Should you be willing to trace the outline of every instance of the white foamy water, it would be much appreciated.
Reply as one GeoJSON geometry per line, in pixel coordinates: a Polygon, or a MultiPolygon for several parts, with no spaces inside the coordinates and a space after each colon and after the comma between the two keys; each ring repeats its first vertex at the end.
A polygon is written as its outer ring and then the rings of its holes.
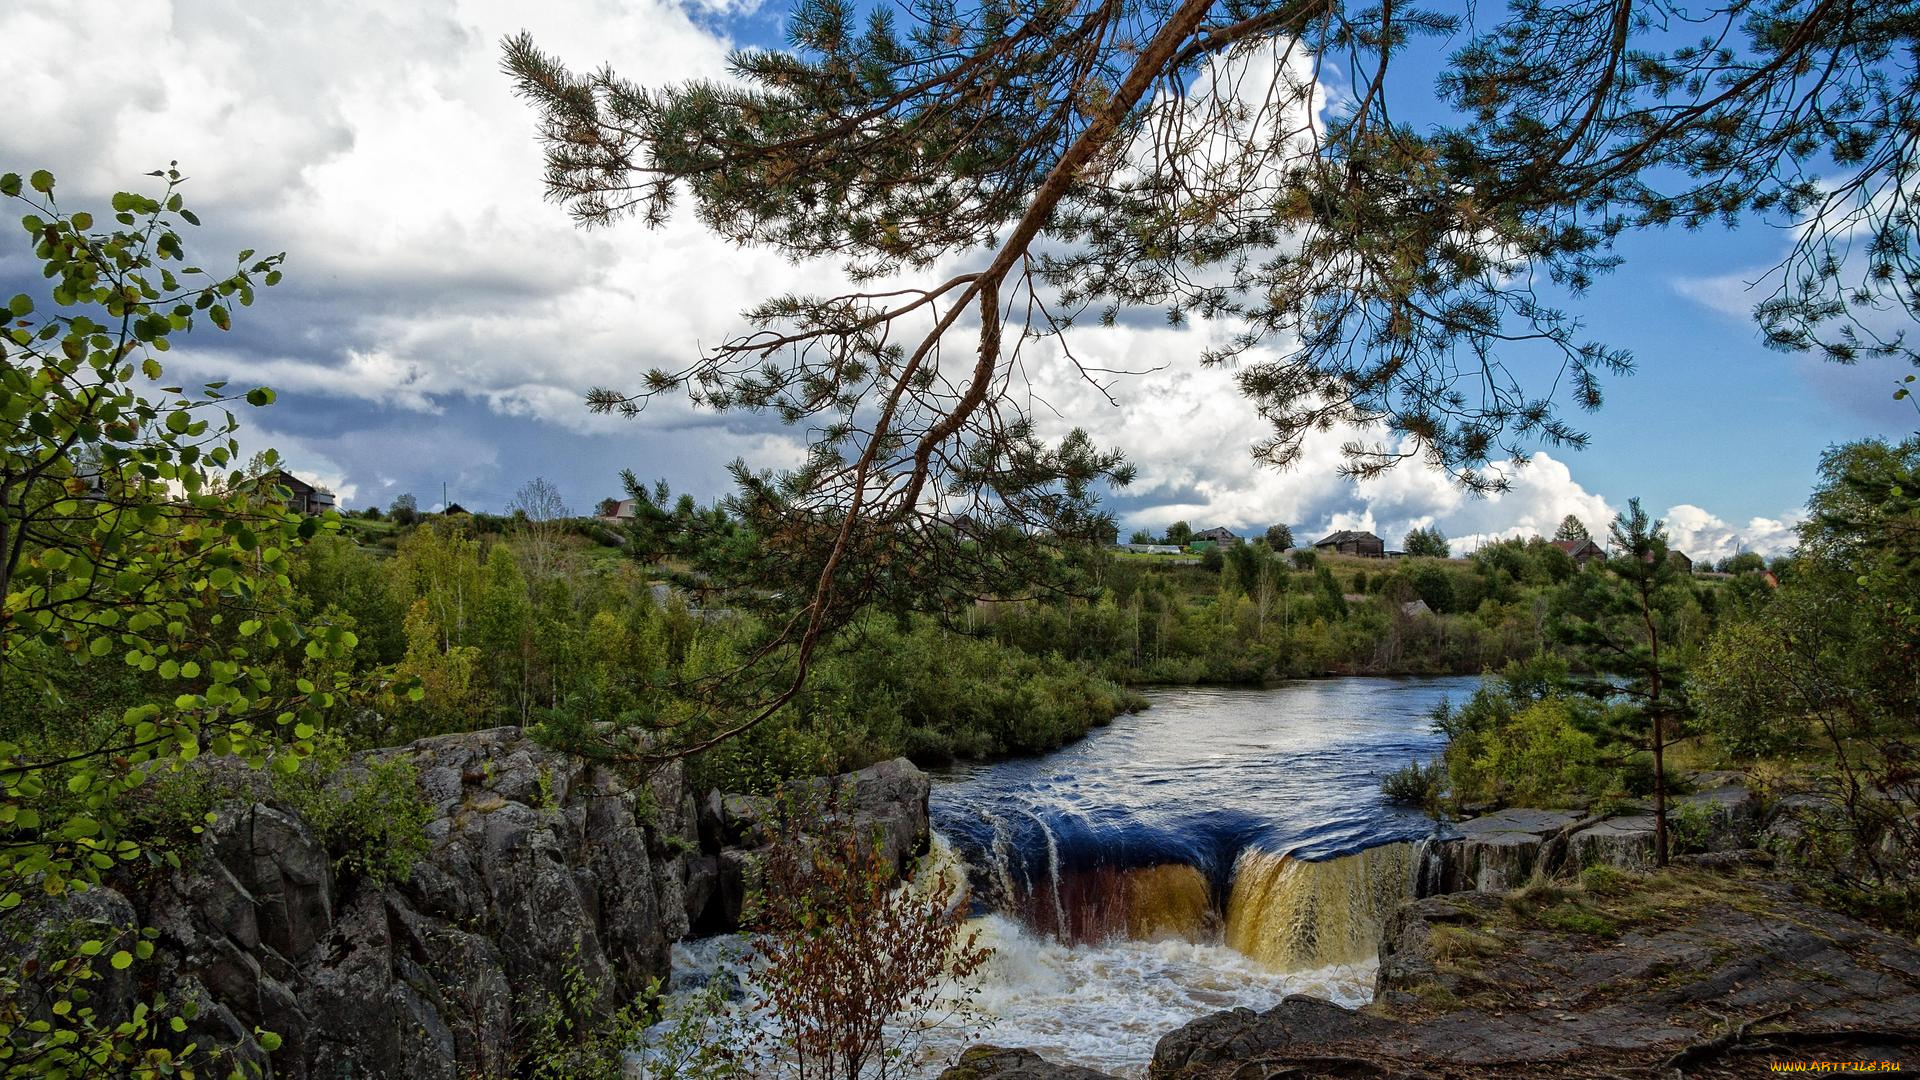
{"type": "MultiPolygon", "coordinates": [[[[1305,993],[1353,1006],[1371,1000],[1375,963],[1344,965],[1309,971],[1277,972],[1219,942],[1117,940],[1091,945],[1070,945],[1032,934],[1010,919],[991,914],[968,924],[981,931],[980,941],[996,953],[974,982],[978,992],[974,1003],[992,1025],[971,1035],[973,1041],[1030,1049],[1055,1062],[1083,1065],[1127,1077],[1143,1076],[1159,1038],[1199,1016],[1241,1006],[1265,1011],[1290,993],[1305,993]]],[[[930,1041],[951,1061],[967,1042],[943,1031],[930,1041]]]]}
{"type": "MultiPolygon", "coordinates": [[[[966,924],[995,954],[972,981],[972,1004],[984,1026],[950,1024],[917,1033],[923,1063],[917,1075],[934,1078],[969,1045],[983,1043],[1032,1049],[1053,1062],[1082,1065],[1126,1077],[1142,1077],[1159,1038],[1198,1016],[1238,1007],[1266,1010],[1291,993],[1304,993],[1355,1006],[1371,999],[1375,964],[1340,965],[1311,971],[1277,972],[1219,942],[1117,940],[1098,944],[1070,945],[1032,934],[1011,919],[989,914],[966,924]]],[[[674,946],[674,988],[683,993],[718,979],[729,985],[747,987],[747,940],[731,935],[674,946]]],[[[733,1006],[739,1016],[750,1013],[752,1000],[742,996],[733,1006]]]]}

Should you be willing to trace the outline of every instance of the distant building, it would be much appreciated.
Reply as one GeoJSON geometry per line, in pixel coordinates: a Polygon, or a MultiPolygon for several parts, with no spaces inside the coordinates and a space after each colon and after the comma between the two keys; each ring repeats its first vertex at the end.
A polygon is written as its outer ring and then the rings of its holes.
{"type": "Polygon", "coordinates": [[[1374,558],[1384,558],[1386,554],[1383,540],[1370,532],[1361,532],[1342,530],[1331,534],[1312,545],[1316,551],[1374,558]]]}
{"type": "Polygon", "coordinates": [[[1404,616],[1410,618],[1416,618],[1426,616],[1431,616],[1435,613],[1423,599],[1416,599],[1400,604],[1401,611],[1404,616]]]}
{"type": "Polygon", "coordinates": [[[1691,574],[1693,569],[1693,560],[1682,552],[1675,550],[1668,553],[1669,562],[1682,573],[1691,574]]]}
{"type": "Polygon", "coordinates": [[[270,482],[286,489],[291,493],[287,501],[287,508],[303,515],[316,516],[335,509],[335,497],[332,492],[308,483],[283,470],[278,470],[269,477],[270,482]]]}
{"type": "Polygon", "coordinates": [[[1590,562],[1605,558],[1605,551],[1589,537],[1575,540],[1555,540],[1550,542],[1568,554],[1578,566],[1584,566],[1590,562]]]}
{"type": "Polygon", "coordinates": [[[1181,547],[1174,545],[1126,543],[1113,545],[1114,548],[1132,553],[1146,554],[1177,555],[1182,553],[1181,547]]]}
{"type": "Polygon", "coordinates": [[[1243,543],[1242,538],[1224,527],[1216,527],[1194,534],[1191,538],[1191,542],[1197,543],[1236,544],[1243,543]]]}
{"type": "MultiPolygon", "coordinates": [[[[636,500],[629,498],[620,500],[607,500],[612,502],[611,513],[603,513],[596,515],[598,521],[613,523],[624,523],[634,521],[636,500]]],[[[603,510],[607,508],[603,502],[603,510]]]]}

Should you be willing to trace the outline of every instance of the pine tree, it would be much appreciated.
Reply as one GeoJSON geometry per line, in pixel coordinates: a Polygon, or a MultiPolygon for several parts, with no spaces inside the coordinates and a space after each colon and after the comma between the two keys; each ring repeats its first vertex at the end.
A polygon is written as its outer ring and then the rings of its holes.
{"type": "Polygon", "coordinates": [[[1556,542],[1579,541],[1589,540],[1591,537],[1585,525],[1576,515],[1568,514],[1562,520],[1557,528],[1553,538],[1556,542]]]}
{"type": "Polygon", "coordinates": [[[1557,638],[1577,651],[1592,673],[1584,688],[1595,698],[1628,702],[1629,736],[1648,752],[1653,766],[1656,864],[1665,866],[1669,855],[1665,750],[1688,711],[1684,668],[1677,663],[1673,649],[1674,621],[1685,595],[1681,576],[1670,559],[1664,522],[1650,519],[1637,498],[1611,524],[1610,537],[1614,551],[1603,574],[1578,574],[1564,585],[1554,599],[1557,638]]]}

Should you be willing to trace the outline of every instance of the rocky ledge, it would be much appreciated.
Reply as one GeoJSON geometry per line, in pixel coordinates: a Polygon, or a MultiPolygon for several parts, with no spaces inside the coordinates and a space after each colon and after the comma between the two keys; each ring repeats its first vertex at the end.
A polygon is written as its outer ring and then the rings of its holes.
{"type": "MultiPolygon", "coordinates": [[[[1510,808],[1461,821],[1432,843],[1417,886],[1420,897],[1464,891],[1498,891],[1520,887],[1533,878],[1596,865],[1643,871],[1653,866],[1655,820],[1648,807],[1637,804],[1616,815],[1590,814],[1581,811],[1510,808]]],[[[1747,847],[1762,825],[1762,800],[1745,785],[1745,778],[1736,772],[1695,773],[1691,793],[1674,798],[1669,808],[1669,826],[1674,835],[1712,852],[1747,847]]]]}
{"type": "MultiPolygon", "coordinates": [[[[405,880],[383,885],[336,871],[325,848],[297,815],[267,800],[257,774],[241,769],[231,777],[246,796],[221,807],[183,870],[146,882],[91,890],[42,915],[47,932],[67,932],[79,921],[106,935],[146,926],[159,930],[154,960],[108,980],[95,994],[95,1007],[112,1021],[155,992],[198,1004],[197,1016],[182,1037],[261,1066],[263,1076],[447,1079],[510,1074],[512,1050],[536,1009],[563,993],[562,981],[575,974],[604,1011],[620,1006],[669,973],[670,947],[697,922],[725,930],[740,907],[724,888],[722,867],[751,860],[736,846],[740,816],[723,810],[738,801],[715,795],[701,812],[676,762],[639,774],[541,747],[514,727],[436,737],[362,756],[348,771],[400,757],[411,763],[430,814],[424,830],[430,845],[405,880]],[[255,1036],[258,1028],[281,1036],[281,1048],[268,1055],[255,1036]]],[[[833,780],[858,826],[881,830],[902,865],[925,847],[927,778],[903,760],[833,780]]]]}
{"type": "Polygon", "coordinates": [[[1768,1059],[1901,1060],[1920,1037],[1920,947],[1796,899],[1791,888],[1751,874],[1733,877],[1694,868],[1622,880],[1603,893],[1538,886],[1515,894],[1466,893],[1417,901],[1400,909],[1388,931],[1377,1001],[1360,1011],[1297,995],[1264,1014],[1242,1009],[1203,1018],[1165,1037],[1156,1050],[1151,1077],[1226,1077],[1255,1062],[1264,1076],[1441,1076],[1746,1075],[1766,1073],[1768,1059]]]}

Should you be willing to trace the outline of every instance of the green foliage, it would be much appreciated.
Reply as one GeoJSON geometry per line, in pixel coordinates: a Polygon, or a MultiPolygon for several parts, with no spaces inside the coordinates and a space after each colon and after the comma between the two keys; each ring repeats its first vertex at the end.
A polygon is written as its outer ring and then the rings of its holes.
{"type": "MultiPolygon", "coordinates": [[[[234,394],[218,383],[192,389],[166,386],[162,359],[179,336],[196,329],[230,330],[234,311],[280,280],[281,256],[240,252],[230,270],[212,273],[191,266],[181,230],[198,223],[178,192],[180,174],[158,171],[159,194],[119,193],[112,198],[112,229],[96,229],[94,214],[60,207],[50,174],[0,176],[0,194],[16,207],[46,292],[12,298],[0,340],[0,678],[10,703],[35,694],[53,722],[0,724],[0,913],[17,911],[29,896],[57,897],[93,886],[111,871],[177,859],[126,812],[136,792],[206,752],[295,767],[329,714],[350,697],[364,698],[383,680],[380,672],[358,680],[348,672],[358,637],[341,623],[302,618],[290,596],[294,553],[337,521],[291,514],[275,489],[258,481],[227,483],[217,471],[237,464],[235,406],[266,407],[275,396],[264,386],[234,394]]],[[[150,1003],[132,1027],[90,1024],[76,983],[50,1019],[0,1021],[6,1076],[99,1071],[130,1060],[163,1013],[150,1003]]],[[[13,960],[0,960],[0,981],[19,984],[13,960]]],[[[178,1063],[163,1055],[150,1072],[172,1071],[178,1063]]]]}
{"type": "MultiPolygon", "coordinates": [[[[623,1080],[628,1075],[624,1055],[641,1043],[660,992],[657,980],[637,999],[610,1010],[603,1007],[598,986],[582,969],[576,946],[575,959],[564,967],[561,980],[562,993],[539,1001],[515,1050],[519,1059],[515,1074],[533,1080],[623,1080]]],[[[652,1075],[662,1078],[716,1078],[735,1074],[717,1069],[704,1072],[690,1070],[652,1075]]],[[[722,1057],[716,1046],[713,1057],[722,1057]]]]}
{"type": "Polygon", "coordinates": [[[325,734],[316,740],[314,752],[295,771],[279,773],[273,781],[273,795],[302,818],[327,848],[339,874],[381,885],[409,880],[414,864],[432,848],[424,830],[433,813],[420,792],[417,775],[410,761],[397,755],[381,759],[353,760],[339,737],[325,734]]]}
{"type": "Polygon", "coordinates": [[[1416,528],[1407,533],[1403,541],[1403,549],[1409,557],[1447,558],[1450,552],[1449,542],[1437,526],[1416,528]]]}
{"type": "Polygon", "coordinates": [[[1410,761],[1407,766],[1383,777],[1381,785],[1382,793],[1390,803],[1418,808],[1437,815],[1446,794],[1447,772],[1444,760],[1436,760],[1423,766],[1417,761],[1410,761]]]}
{"type": "Polygon", "coordinates": [[[1294,537],[1290,526],[1285,524],[1276,524],[1267,529],[1264,536],[1268,548],[1275,552],[1286,552],[1294,546],[1294,537]]]}
{"type": "Polygon", "coordinates": [[[930,620],[915,617],[903,628],[896,620],[876,616],[860,621],[816,667],[808,693],[800,702],[751,732],[707,752],[694,762],[698,784],[736,791],[766,791],[787,778],[840,772],[903,754],[922,763],[1045,752],[1065,744],[1142,702],[1125,690],[1056,655],[1034,655],[941,628],[930,620]]]}
{"type": "Polygon", "coordinates": [[[1558,526],[1552,539],[1557,542],[1580,541],[1591,539],[1590,533],[1584,523],[1575,515],[1569,514],[1564,517],[1558,526]]]}
{"type": "Polygon", "coordinates": [[[1605,708],[1577,696],[1567,678],[1565,664],[1545,658],[1490,676],[1468,701],[1458,707],[1443,703],[1434,713],[1435,728],[1449,740],[1443,756],[1451,798],[1460,803],[1509,803],[1548,806],[1563,805],[1584,795],[1600,794],[1608,781],[1604,766],[1608,756],[1597,733],[1605,730],[1605,708]]]}

